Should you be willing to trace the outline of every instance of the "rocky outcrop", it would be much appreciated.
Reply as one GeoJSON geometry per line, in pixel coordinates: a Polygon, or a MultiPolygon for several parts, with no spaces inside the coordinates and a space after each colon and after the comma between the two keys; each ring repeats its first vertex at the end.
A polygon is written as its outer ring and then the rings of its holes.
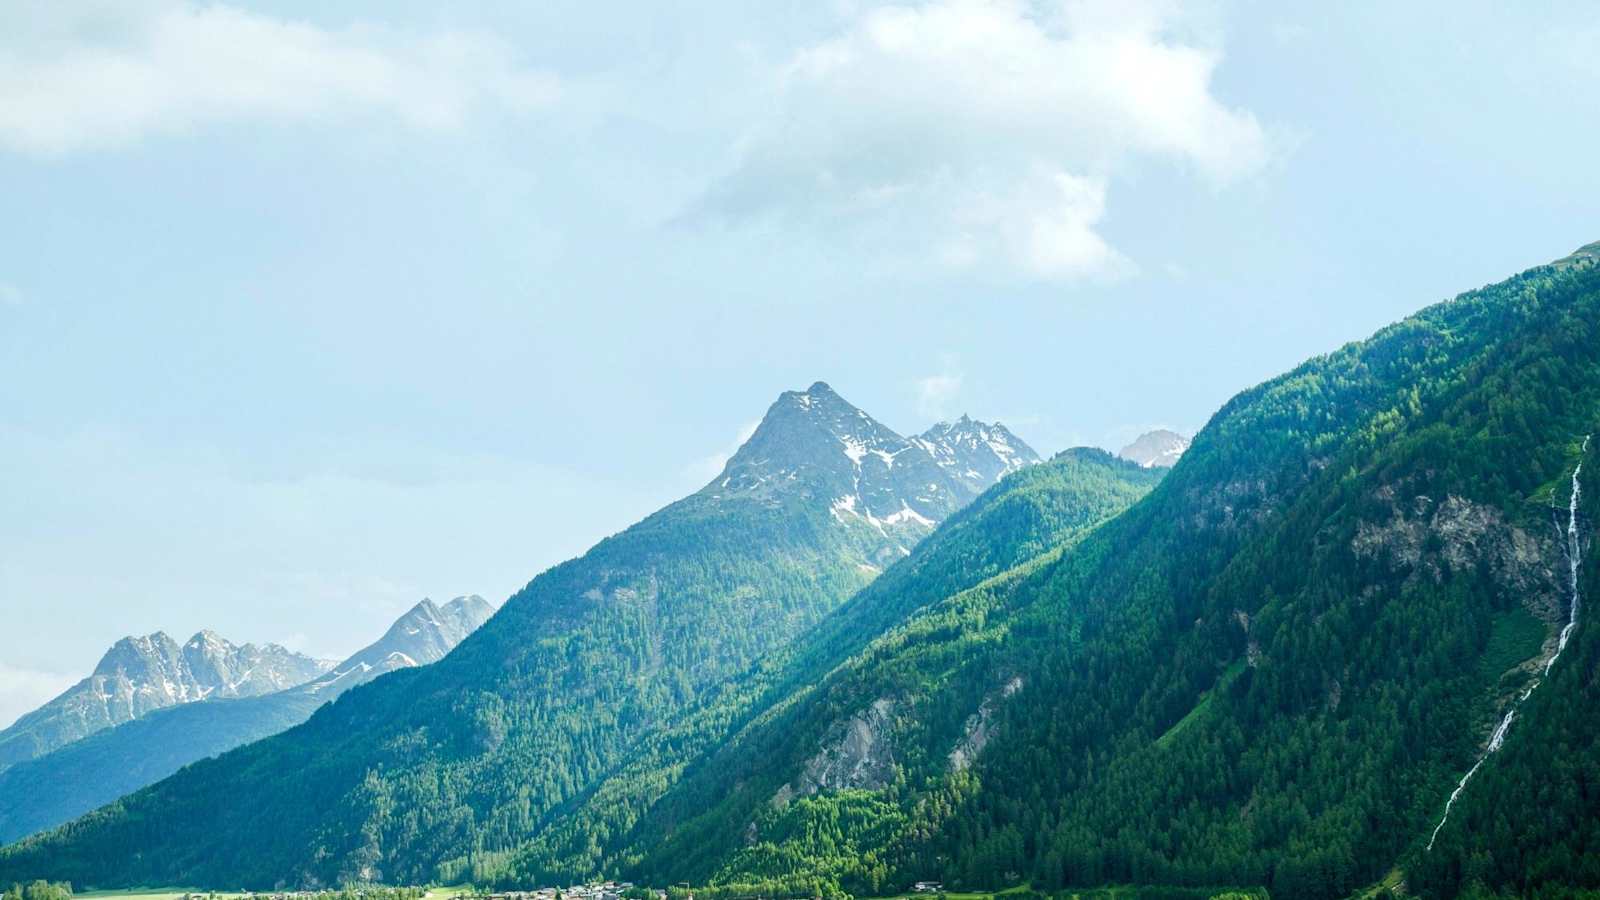
{"type": "Polygon", "coordinates": [[[1385,561],[1395,570],[1408,572],[1407,578],[1441,581],[1448,575],[1485,566],[1497,585],[1535,615],[1548,622],[1558,621],[1564,604],[1556,566],[1561,559],[1560,549],[1548,540],[1542,540],[1506,521],[1500,510],[1453,495],[1438,501],[1421,494],[1402,502],[1393,487],[1379,491],[1379,498],[1388,501],[1394,514],[1386,522],[1361,522],[1350,546],[1357,558],[1385,561]]]}
{"type": "Polygon", "coordinates": [[[1252,669],[1260,666],[1263,655],[1258,641],[1250,633],[1252,622],[1250,616],[1243,610],[1235,609],[1233,613],[1235,620],[1241,628],[1246,638],[1246,663],[1252,669]]]}
{"type": "Polygon", "coordinates": [[[992,720],[998,702],[1013,695],[1023,687],[1023,680],[1019,677],[1013,677],[995,694],[988,697],[980,704],[979,709],[966,720],[961,738],[947,756],[950,771],[960,772],[969,767],[988,744],[992,736],[993,727],[992,720]]]}
{"type": "Polygon", "coordinates": [[[797,778],[781,788],[773,797],[773,804],[780,808],[797,796],[809,796],[825,791],[852,789],[877,790],[892,783],[896,769],[892,740],[896,702],[889,698],[880,698],[833,730],[819,752],[808,760],[797,778]]]}

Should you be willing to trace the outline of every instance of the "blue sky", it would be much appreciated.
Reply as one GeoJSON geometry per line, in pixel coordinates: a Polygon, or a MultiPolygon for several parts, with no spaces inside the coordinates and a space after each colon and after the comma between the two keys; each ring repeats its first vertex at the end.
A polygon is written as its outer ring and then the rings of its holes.
{"type": "Polygon", "coordinates": [[[165,629],[181,638],[203,627],[333,657],[354,650],[416,599],[476,592],[499,602],[536,573],[705,482],[778,392],[822,379],[893,428],[909,432],[963,412],[1005,422],[1043,453],[1085,443],[1114,447],[1154,425],[1193,431],[1231,394],[1435,301],[1600,240],[1600,29],[1586,3],[1052,3],[1003,0],[785,4],[337,4],[13,3],[0,18],[0,586],[0,611],[11,639],[0,665],[0,723],[82,675],[117,636],[165,629]]]}

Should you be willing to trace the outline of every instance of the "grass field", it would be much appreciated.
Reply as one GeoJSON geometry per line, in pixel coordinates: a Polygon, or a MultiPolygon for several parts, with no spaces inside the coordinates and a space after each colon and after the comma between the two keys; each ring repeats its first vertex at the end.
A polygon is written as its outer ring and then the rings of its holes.
{"type": "MultiPolygon", "coordinates": [[[[174,887],[144,887],[121,890],[112,890],[75,893],[72,899],[89,898],[93,900],[178,900],[187,894],[207,897],[214,896],[219,900],[238,900],[247,896],[246,892],[214,892],[174,887]]],[[[947,892],[941,895],[929,893],[910,893],[871,899],[876,900],[936,900],[941,897],[945,900],[1008,900],[1029,890],[1025,885],[992,892],[947,892]]],[[[1109,886],[1101,888],[1067,892],[1065,896],[1074,900],[1132,900],[1149,893],[1151,889],[1134,886],[1109,886]]],[[[423,900],[446,900],[465,891],[466,886],[430,886],[423,900]]],[[[1253,892],[1221,891],[1213,896],[1249,900],[1263,895],[1253,892]]],[[[1208,896],[1203,889],[1186,889],[1194,891],[1196,896],[1208,896]]]]}
{"type": "MultiPolygon", "coordinates": [[[[1094,889],[1070,890],[1056,896],[1077,900],[1135,900],[1153,895],[1166,896],[1185,896],[1219,898],[1223,900],[1264,900],[1266,893],[1260,890],[1243,890],[1163,887],[1156,886],[1112,885],[1094,889]]],[[[947,900],[1006,900],[1013,895],[1018,895],[1028,891],[1028,887],[1023,885],[996,892],[947,892],[942,894],[924,893],[903,894],[875,900],[934,900],[941,896],[947,900]]]]}
{"type": "MultiPolygon", "coordinates": [[[[183,887],[131,887],[125,890],[86,890],[80,894],[72,894],[72,900],[78,900],[78,897],[116,897],[120,900],[177,900],[185,894],[211,894],[210,890],[196,890],[183,887]]],[[[215,893],[219,900],[232,900],[244,894],[224,894],[220,891],[215,893]]]]}
{"type": "MultiPolygon", "coordinates": [[[[121,900],[177,900],[186,894],[195,895],[212,896],[214,892],[172,887],[146,887],[121,890],[114,890],[83,892],[74,893],[73,900],[81,898],[105,898],[105,900],[121,900]]],[[[444,900],[462,893],[466,888],[462,886],[437,886],[428,888],[423,900],[444,900]]],[[[220,900],[236,900],[247,895],[240,892],[215,892],[214,896],[220,900]]]]}

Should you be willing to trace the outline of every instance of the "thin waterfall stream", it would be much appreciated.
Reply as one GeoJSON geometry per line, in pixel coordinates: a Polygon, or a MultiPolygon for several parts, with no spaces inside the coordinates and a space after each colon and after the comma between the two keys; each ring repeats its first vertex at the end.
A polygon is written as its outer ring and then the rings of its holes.
{"type": "Polygon", "coordinates": [[[1566,550],[1569,564],[1570,596],[1568,620],[1560,632],[1556,649],[1544,666],[1543,677],[1537,678],[1518,696],[1496,727],[1483,753],[1461,779],[1448,798],[1443,815],[1431,835],[1425,850],[1431,851],[1440,832],[1447,822],[1453,806],[1475,774],[1488,758],[1500,749],[1520,707],[1540,685],[1566,648],[1579,619],[1580,605],[1579,578],[1581,550],[1581,536],[1578,517],[1581,496],[1580,475],[1591,436],[1585,436],[1580,452],[1579,461],[1572,474],[1569,501],[1569,519],[1566,531],[1566,550]]]}

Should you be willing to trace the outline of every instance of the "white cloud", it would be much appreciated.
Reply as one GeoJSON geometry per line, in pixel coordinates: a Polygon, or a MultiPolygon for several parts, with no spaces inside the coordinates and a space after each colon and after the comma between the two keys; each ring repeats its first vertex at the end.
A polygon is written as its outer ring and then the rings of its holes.
{"type": "Polygon", "coordinates": [[[940,248],[939,259],[953,267],[965,267],[998,258],[1029,274],[1047,280],[1085,277],[1114,278],[1130,273],[1135,267],[1094,229],[1105,214],[1106,186],[1103,178],[1078,176],[1062,171],[1040,170],[1016,176],[1017,184],[1001,196],[976,190],[949,196],[954,205],[950,218],[953,228],[940,248]]]}
{"type": "Polygon", "coordinates": [[[7,16],[27,24],[0,40],[0,146],[31,154],[50,155],[130,143],[148,135],[186,133],[216,122],[335,120],[357,114],[383,115],[422,130],[458,127],[476,107],[520,110],[551,102],[559,89],[554,77],[521,67],[505,43],[484,35],[443,34],[420,37],[361,27],[332,30],[219,5],[172,2],[61,4],[46,0],[7,16]]]}
{"type": "Polygon", "coordinates": [[[78,679],[68,675],[15,667],[0,661],[0,728],[8,727],[21,715],[34,709],[58,695],[78,679]]]}
{"type": "Polygon", "coordinates": [[[952,403],[960,391],[963,383],[963,375],[953,372],[946,372],[921,378],[916,380],[918,412],[924,416],[931,418],[944,418],[949,416],[952,403]]]}
{"type": "Polygon", "coordinates": [[[1016,0],[934,0],[925,4],[874,7],[852,18],[837,36],[801,50],[776,69],[773,114],[743,138],[735,170],[709,192],[701,213],[733,219],[770,214],[823,219],[832,224],[886,223],[877,231],[916,242],[932,226],[937,259],[959,266],[998,260],[1037,277],[1060,279],[1121,274],[1130,267],[1096,230],[1105,212],[1107,185],[1121,171],[1146,160],[1182,167],[1210,186],[1224,186],[1262,170],[1270,155],[1268,135],[1251,113],[1227,106],[1212,94],[1211,79],[1221,54],[1198,40],[1174,5],[1094,1],[1063,3],[1016,0]]]}

